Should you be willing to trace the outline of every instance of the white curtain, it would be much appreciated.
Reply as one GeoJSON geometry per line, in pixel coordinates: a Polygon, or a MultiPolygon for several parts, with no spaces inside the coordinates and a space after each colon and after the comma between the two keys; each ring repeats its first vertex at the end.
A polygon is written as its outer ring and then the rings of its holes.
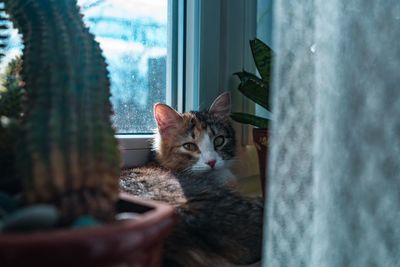
{"type": "Polygon", "coordinates": [[[269,186],[268,191],[263,266],[310,266],[314,267],[367,266],[400,266],[400,0],[281,0],[274,2],[274,45],[277,55],[274,72],[273,107],[274,120],[270,152],[269,186]]]}

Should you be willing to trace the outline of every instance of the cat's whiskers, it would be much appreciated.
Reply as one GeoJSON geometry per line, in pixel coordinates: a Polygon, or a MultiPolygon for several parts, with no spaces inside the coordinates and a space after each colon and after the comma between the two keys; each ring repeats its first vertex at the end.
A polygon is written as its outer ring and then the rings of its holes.
{"type": "Polygon", "coordinates": [[[239,162],[241,162],[241,160],[237,157],[236,157],[229,159],[225,159],[224,162],[224,166],[225,164],[224,168],[228,169],[232,167],[235,164],[239,162]]]}
{"type": "Polygon", "coordinates": [[[181,175],[193,175],[193,172],[190,165],[189,167],[187,167],[179,172],[181,175]]]}

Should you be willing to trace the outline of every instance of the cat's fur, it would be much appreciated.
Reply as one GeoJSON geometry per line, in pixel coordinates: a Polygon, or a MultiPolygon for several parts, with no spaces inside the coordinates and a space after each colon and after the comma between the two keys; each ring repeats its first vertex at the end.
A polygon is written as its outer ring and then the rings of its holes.
{"type": "Polygon", "coordinates": [[[230,96],[226,92],[216,99],[208,111],[200,112],[189,112],[181,114],[164,104],[156,104],[154,112],[158,127],[158,133],[154,143],[157,162],[148,166],[124,171],[121,180],[121,186],[123,190],[142,197],[166,202],[176,207],[179,220],[172,233],[166,241],[163,266],[200,267],[213,267],[251,264],[260,260],[261,256],[263,206],[261,199],[251,199],[242,196],[233,189],[234,177],[228,167],[234,158],[235,154],[235,134],[229,120],[230,106],[230,96]]]}

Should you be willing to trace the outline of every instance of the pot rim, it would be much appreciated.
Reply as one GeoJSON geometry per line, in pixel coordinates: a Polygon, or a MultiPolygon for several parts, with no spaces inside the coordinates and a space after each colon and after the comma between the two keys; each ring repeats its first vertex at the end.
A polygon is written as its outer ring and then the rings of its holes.
{"type": "Polygon", "coordinates": [[[84,242],[89,239],[115,239],[116,235],[135,233],[136,235],[141,233],[140,238],[135,238],[138,243],[144,242],[146,238],[150,235],[152,231],[148,229],[150,225],[157,225],[161,220],[163,229],[172,226],[175,222],[176,218],[175,209],[167,204],[158,202],[151,200],[144,200],[127,193],[121,192],[118,199],[145,206],[151,209],[141,214],[138,219],[133,219],[118,221],[92,227],[76,229],[72,229],[66,228],[46,231],[27,233],[0,233],[0,247],[11,246],[15,245],[30,246],[37,244],[50,243],[71,243],[84,242]]]}

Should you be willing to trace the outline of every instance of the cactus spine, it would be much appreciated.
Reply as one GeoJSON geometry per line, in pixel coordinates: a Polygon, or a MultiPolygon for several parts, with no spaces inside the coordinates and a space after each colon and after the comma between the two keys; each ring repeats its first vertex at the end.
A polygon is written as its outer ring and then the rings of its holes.
{"type": "Polygon", "coordinates": [[[83,23],[80,13],[75,0],[5,0],[6,11],[22,35],[24,43],[22,73],[28,99],[22,124],[21,149],[19,167],[25,182],[25,190],[27,201],[31,203],[43,202],[52,203],[61,209],[65,223],[82,214],[89,214],[101,219],[111,218],[118,193],[119,154],[110,119],[111,110],[108,74],[105,62],[98,44],[83,23]]]}

